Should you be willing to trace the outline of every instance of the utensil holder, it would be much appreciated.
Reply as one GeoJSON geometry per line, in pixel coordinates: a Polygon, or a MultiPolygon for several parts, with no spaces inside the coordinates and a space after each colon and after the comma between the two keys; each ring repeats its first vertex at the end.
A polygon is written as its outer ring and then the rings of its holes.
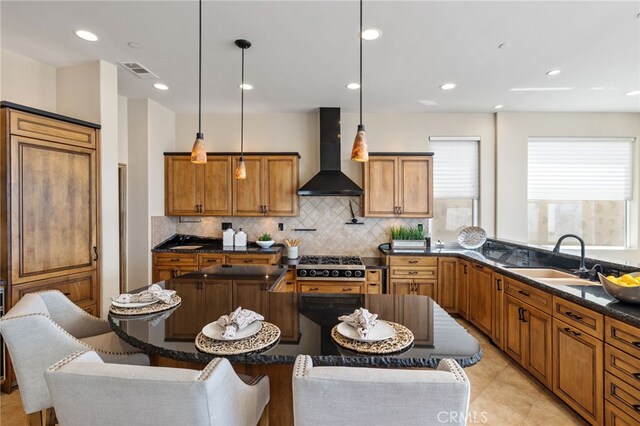
{"type": "Polygon", "coordinates": [[[298,257],[298,246],[287,247],[287,257],[290,259],[297,259],[298,257]]]}

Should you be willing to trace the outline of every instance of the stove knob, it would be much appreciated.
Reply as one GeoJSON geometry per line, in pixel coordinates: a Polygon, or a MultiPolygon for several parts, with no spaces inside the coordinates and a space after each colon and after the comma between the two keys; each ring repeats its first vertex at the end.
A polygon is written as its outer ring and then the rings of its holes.
{"type": "Polygon", "coordinates": [[[303,277],[307,275],[307,271],[305,270],[300,270],[298,274],[298,275],[303,277]]]}
{"type": "Polygon", "coordinates": [[[324,270],[322,273],[323,276],[328,277],[330,273],[329,272],[328,270],[324,270]]]}
{"type": "Polygon", "coordinates": [[[332,272],[332,276],[337,277],[339,276],[339,271],[335,270],[333,271],[332,272]]]}
{"type": "Polygon", "coordinates": [[[316,272],[315,270],[311,270],[309,273],[309,274],[311,277],[316,276],[316,272]]]}
{"type": "Polygon", "coordinates": [[[350,277],[352,274],[352,272],[347,270],[346,272],[345,270],[345,275],[346,277],[350,277]]]}
{"type": "Polygon", "coordinates": [[[361,277],[362,275],[362,271],[358,271],[360,270],[356,271],[355,272],[355,276],[357,277],[361,277]]]}

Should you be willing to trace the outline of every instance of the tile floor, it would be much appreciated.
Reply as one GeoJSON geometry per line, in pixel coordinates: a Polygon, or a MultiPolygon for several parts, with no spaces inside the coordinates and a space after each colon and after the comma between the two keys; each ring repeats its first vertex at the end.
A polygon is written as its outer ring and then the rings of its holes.
{"type": "MultiPolygon", "coordinates": [[[[480,341],[484,355],[483,360],[476,365],[465,369],[471,381],[471,401],[468,425],[502,425],[506,426],[517,425],[563,426],[568,425],[586,425],[586,423],[542,385],[498,349],[491,345],[484,335],[466,322],[460,321],[466,329],[480,341]]],[[[0,426],[22,426],[27,425],[26,417],[22,409],[18,391],[14,391],[11,395],[0,394],[0,426]]]]}

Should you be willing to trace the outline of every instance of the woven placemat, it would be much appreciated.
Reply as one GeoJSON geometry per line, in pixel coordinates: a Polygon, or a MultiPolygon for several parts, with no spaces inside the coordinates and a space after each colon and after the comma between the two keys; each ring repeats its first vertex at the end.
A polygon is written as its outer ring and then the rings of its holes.
{"type": "Polygon", "coordinates": [[[196,348],[201,351],[209,354],[225,356],[226,355],[235,355],[264,350],[269,348],[279,341],[281,333],[280,329],[275,325],[271,323],[262,321],[262,329],[255,334],[241,340],[229,341],[215,340],[205,336],[201,331],[198,335],[195,342],[196,348]]]}
{"type": "Polygon", "coordinates": [[[340,334],[337,330],[337,325],[332,328],[331,336],[335,343],[342,347],[358,353],[377,354],[388,354],[401,351],[411,345],[414,340],[414,335],[408,328],[396,322],[384,321],[396,330],[395,336],[386,340],[375,342],[361,342],[347,338],[340,334]]]}
{"type": "Polygon", "coordinates": [[[142,307],[136,308],[122,308],[111,305],[109,309],[113,314],[125,316],[135,316],[152,314],[165,311],[173,308],[177,306],[181,303],[181,298],[175,294],[168,305],[162,302],[158,302],[153,304],[142,307]]]}

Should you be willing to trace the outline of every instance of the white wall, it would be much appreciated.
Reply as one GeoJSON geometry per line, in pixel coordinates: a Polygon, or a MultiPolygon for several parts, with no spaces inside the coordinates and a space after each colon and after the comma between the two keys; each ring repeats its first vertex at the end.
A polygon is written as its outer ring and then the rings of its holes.
{"type": "Polygon", "coordinates": [[[52,67],[5,49],[0,49],[0,100],[13,102],[19,104],[52,112],[56,112],[56,69],[52,67]]]}
{"type": "Polygon", "coordinates": [[[148,152],[149,210],[149,216],[159,216],[164,215],[164,152],[170,152],[175,150],[176,114],[172,111],[154,101],[150,100],[148,106],[148,123],[149,129],[148,152]]]}
{"type": "Polygon", "coordinates": [[[118,162],[122,164],[127,164],[128,160],[128,100],[126,97],[119,95],[118,98],[118,162]]]}

